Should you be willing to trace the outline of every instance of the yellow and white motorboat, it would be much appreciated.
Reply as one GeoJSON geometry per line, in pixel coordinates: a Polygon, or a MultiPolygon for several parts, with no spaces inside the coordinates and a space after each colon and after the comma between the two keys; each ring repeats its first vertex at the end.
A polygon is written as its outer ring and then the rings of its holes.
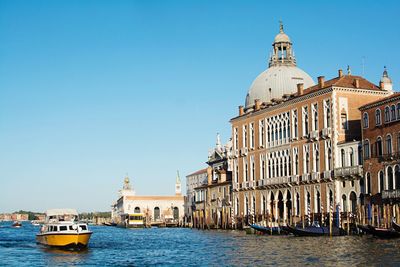
{"type": "Polygon", "coordinates": [[[79,221],[78,212],[74,209],[53,209],[46,211],[46,215],[45,224],[41,227],[40,232],[35,236],[38,243],[48,246],[69,249],[81,249],[87,247],[92,232],[88,228],[88,224],[79,221]]]}

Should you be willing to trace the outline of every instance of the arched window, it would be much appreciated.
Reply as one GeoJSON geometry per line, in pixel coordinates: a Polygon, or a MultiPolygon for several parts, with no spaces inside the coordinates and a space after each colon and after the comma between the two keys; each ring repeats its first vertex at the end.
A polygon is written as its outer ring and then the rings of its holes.
{"type": "Polygon", "coordinates": [[[359,185],[360,183],[360,190],[363,195],[364,193],[365,195],[366,191],[365,185],[364,178],[360,178],[359,185]]]}
{"type": "Polygon", "coordinates": [[[173,210],[173,216],[174,220],[178,220],[179,218],[179,208],[178,207],[174,207],[173,210]]]}
{"type": "Polygon", "coordinates": [[[330,147],[328,150],[328,170],[331,170],[332,168],[332,151],[330,147]]]}
{"type": "Polygon", "coordinates": [[[368,128],[369,126],[369,122],[368,113],[366,112],[364,112],[363,117],[363,126],[364,128],[368,128]]]}
{"type": "Polygon", "coordinates": [[[375,112],[375,119],[376,125],[381,125],[381,110],[379,109],[378,108],[375,112]]]}
{"type": "Polygon", "coordinates": [[[388,190],[392,190],[394,189],[393,184],[393,170],[391,166],[390,165],[387,169],[387,173],[388,185],[388,190]]]}
{"type": "Polygon", "coordinates": [[[154,220],[160,220],[160,208],[159,207],[155,207],[154,210],[154,220]]]}
{"type": "Polygon", "coordinates": [[[321,171],[319,170],[320,168],[319,169],[320,161],[319,152],[317,149],[315,152],[316,161],[315,159],[316,167],[315,171],[317,172],[321,171]]]}
{"type": "Polygon", "coordinates": [[[350,197],[349,197],[351,204],[351,212],[354,213],[356,212],[357,204],[357,196],[355,192],[353,191],[350,193],[350,197]]]}
{"type": "Polygon", "coordinates": [[[400,189],[400,167],[397,165],[396,164],[395,171],[395,189],[400,189]]]}
{"type": "Polygon", "coordinates": [[[341,149],[341,167],[345,167],[346,163],[345,165],[345,150],[343,149],[341,149]]]}
{"type": "Polygon", "coordinates": [[[343,211],[343,212],[347,212],[347,199],[346,195],[343,194],[342,197],[343,211]]]}
{"type": "Polygon", "coordinates": [[[387,135],[386,138],[386,150],[387,154],[392,154],[392,140],[391,135],[387,135]]]}
{"type": "Polygon", "coordinates": [[[376,148],[377,156],[382,156],[383,152],[382,145],[382,138],[380,137],[378,137],[376,143],[376,148]]]}
{"type": "Polygon", "coordinates": [[[366,159],[370,158],[370,151],[369,146],[370,148],[369,140],[364,140],[364,159],[366,159]]]}
{"type": "Polygon", "coordinates": [[[371,180],[370,173],[367,173],[366,178],[366,194],[371,194],[371,180]]]}
{"type": "Polygon", "coordinates": [[[390,117],[389,108],[390,107],[386,106],[384,112],[384,117],[385,123],[390,122],[390,117]]]}
{"type": "Polygon", "coordinates": [[[397,119],[400,119],[400,103],[397,103],[396,108],[397,113],[396,111],[397,114],[397,119]]]}
{"type": "Polygon", "coordinates": [[[391,121],[395,121],[396,119],[396,109],[395,105],[392,105],[390,111],[391,109],[391,121]]]}
{"type": "Polygon", "coordinates": [[[353,148],[350,148],[349,155],[350,162],[350,166],[354,166],[354,152],[353,148]]]}
{"type": "Polygon", "coordinates": [[[296,215],[299,216],[300,214],[300,196],[298,192],[296,195],[296,215]]]}
{"type": "Polygon", "coordinates": [[[140,213],[140,207],[135,207],[134,212],[135,213],[140,213]]]}
{"type": "Polygon", "coordinates": [[[384,176],[383,171],[380,171],[378,175],[379,175],[379,192],[382,192],[384,189],[384,176]]]}

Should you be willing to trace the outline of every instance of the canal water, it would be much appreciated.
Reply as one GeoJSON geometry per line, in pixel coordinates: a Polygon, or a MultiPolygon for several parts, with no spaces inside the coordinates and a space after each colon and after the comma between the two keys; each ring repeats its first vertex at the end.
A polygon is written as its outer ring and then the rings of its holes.
{"type": "Polygon", "coordinates": [[[203,230],[175,228],[125,229],[102,226],[92,226],[93,233],[88,249],[82,252],[72,252],[45,248],[35,243],[35,234],[39,228],[26,223],[19,229],[11,228],[10,224],[1,223],[0,228],[0,266],[7,266],[147,266],[152,265],[175,266],[301,266],[400,266],[400,239],[390,240],[382,240],[368,236],[320,237],[271,236],[253,235],[247,235],[241,231],[225,231],[203,230]]]}

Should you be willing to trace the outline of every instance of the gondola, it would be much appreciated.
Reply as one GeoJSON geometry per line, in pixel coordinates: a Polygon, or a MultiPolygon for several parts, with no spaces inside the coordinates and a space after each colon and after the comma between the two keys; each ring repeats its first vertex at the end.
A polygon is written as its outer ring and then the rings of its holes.
{"type": "Polygon", "coordinates": [[[283,230],[287,230],[285,231],[292,233],[296,236],[330,236],[330,235],[334,236],[338,236],[345,235],[346,233],[343,229],[336,227],[332,226],[332,235],[330,232],[330,228],[328,227],[313,226],[309,226],[304,228],[300,227],[285,226],[284,228],[283,226],[283,230]]]}
{"type": "Polygon", "coordinates": [[[376,236],[376,237],[388,239],[391,238],[399,238],[400,236],[400,232],[397,231],[393,229],[380,228],[369,225],[368,227],[370,228],[372,235],[376,236]]]}
{"type": "Polygon", "coordinates": [[[392,227],[395,231],[400,232],[400,225],[393,221],[392,222],[392,227]]]}
{"type": "Polygon", "coordinates": [[[357,227],[361,233],[368,234],[372,234],[372,230],[370,229],[368,225],[363,225],[359,224],[361,225],[357,225],[357,227]]]}
{"type": "Polygon", "coordinates": [[[255,224],[250,224],[250,227],[257,231],[258,231],[265,234],[274,235],[287,234],[287,232],[285,231],[283,231],[283,229],[279,227],[266,227],[255,224]]]}

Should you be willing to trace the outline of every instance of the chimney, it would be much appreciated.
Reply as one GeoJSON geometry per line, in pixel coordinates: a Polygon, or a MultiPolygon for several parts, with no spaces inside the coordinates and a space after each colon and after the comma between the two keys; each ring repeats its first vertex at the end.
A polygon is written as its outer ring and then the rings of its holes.
{"type": "Polygon", "coordinates": [[[359,88],[359,79],[354,79],[353,85],[354,83],[355,88],[359,88]]]}
{"type": "Polygon", "coordinates": [[[244,107],[243,106],[239,106],[239,116],[245,115],[244,114],[244,107]]]}
{"type": "Polygon", "coordinates": [[[304,85],[303,83],[298,83],[297,86],[297,96],[299,96],[303,95],[304,85]]]}
{"type": "Polygon", "coordinates": [[[343,75],[343,71],[344,70],[340,69],[338,71],[338,77],[342,77],[343,75]]]}
{"type": "Polygon", "coordinates": [[[322,76],[319,76],[318,79],[318,83],[320,88],[324,87],[324,81],[325,83],[324,78],[326,77],[322,76]]]}
{"type": "Polygon", "coordinates": [[[255,111],[261,110],[260,109],[261,103],[259,99],[255,99],[255,111]]]}

